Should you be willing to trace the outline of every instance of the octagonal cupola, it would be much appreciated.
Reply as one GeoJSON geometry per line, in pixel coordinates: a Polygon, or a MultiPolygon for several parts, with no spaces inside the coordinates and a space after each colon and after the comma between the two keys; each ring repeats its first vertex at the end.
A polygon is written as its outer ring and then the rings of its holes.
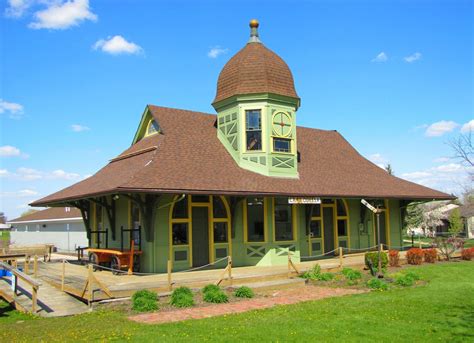
{"type": "Polygon", "coordinates": [[[253,19],[250,23],[251,29],[250,38],[246,46],[230,59],[220,73],[217,83],[217,90],[213,105],[218,114],[218,137],[240,167],[265,175],[294,178],[298,176],[297,167],[296,122],[296,112],[300,104],[300,100],[296,92],[292,74],[287,64],[276,54],[265,46],[260,40],[258,32],[259,22],[253,19]]]}

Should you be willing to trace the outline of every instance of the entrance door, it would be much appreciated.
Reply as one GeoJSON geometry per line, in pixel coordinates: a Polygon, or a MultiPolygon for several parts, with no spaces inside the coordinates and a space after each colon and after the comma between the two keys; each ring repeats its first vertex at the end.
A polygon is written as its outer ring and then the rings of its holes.
{"type": "Polygon", "coordinates": [[[192,251],[193,267],[203,266],[209,263],[209,230],[208,211],[208,207],[192,207],[192,251]]]}
{"type": "Polygon", "coordinates": [[[331,251],[335,249],[334,234],[334,208],[333,206],[325,207],[323,205],[323,215],[324,237],[324,251],[325,253],[331,251]]]}

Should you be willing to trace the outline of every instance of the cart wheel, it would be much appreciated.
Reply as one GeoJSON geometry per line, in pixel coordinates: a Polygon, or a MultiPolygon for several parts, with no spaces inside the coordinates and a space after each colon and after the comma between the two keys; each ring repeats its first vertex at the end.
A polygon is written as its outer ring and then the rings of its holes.
{"type": "Polygon", "coordinates": [[[93,264],[93,271],[97,271],[99,269],[95,266],[99,264],[99,259],[97,254],[95,253],[90,253],[89,256],[89,263],[93,264]]]}
{"type": "Polygon", "coordinates": [[[139,272],[140,268],[140,257],[141,256],[137,255],[134,257],[133,264],[133,272],[139,272]]]}
{"type": "Polygon", "coordinates": [[[111,259],[110,265],[111,269],[113,269],[112,273],[115,275],[119,274],[120,266],[120,260],[117,256],[113,256],[111,259]]]}

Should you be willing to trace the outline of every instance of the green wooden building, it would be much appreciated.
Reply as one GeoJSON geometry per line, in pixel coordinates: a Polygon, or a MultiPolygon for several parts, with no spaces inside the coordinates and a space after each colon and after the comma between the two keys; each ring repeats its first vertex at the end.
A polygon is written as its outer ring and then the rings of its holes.
{"type": "Polygon", "coordinates": [[[230,255],[234,266],[286,264],[288,251],[293,251],[295,260],[329,253],[342,246],[348,252],[373,246],[377,243],[374,215],[360,203],[363,198],[382,209],[380,241],[390,247],[401,246],[404,210],[411,200],[451,199],[449,195],[394,177],[364,158],[337,132],[297,126],[297,111],[301,104],[290,69],[283,60],[260,41],[257,21],[250,21],[251,32],[249,41],[224,67],[218,78],[216,95],[212,104],[217,114],[211,114],[146,105],[131,146],[91,177],[35,202],[32,206],[75,206],[81,210],[91,247],[129,249],[131,239],[135,239],[143,252],[140,264],[141,270],[147,272],[165,272],[168,260],[172,261],[174,271],[208,264],[230,255]],[[141,232],[140,242],[135,234],[141,232]]]}

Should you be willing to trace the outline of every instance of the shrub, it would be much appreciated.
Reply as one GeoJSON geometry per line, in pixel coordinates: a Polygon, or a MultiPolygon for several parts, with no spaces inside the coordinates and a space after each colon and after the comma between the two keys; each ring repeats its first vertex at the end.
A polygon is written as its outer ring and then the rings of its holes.
{"type": "Polygon", "coordinates": [[[333,273],[327,272],[325,273],[321,273],[318,278],[319,281],[332,281],[330,280],[334,279],[335,275],[333,273]]]}
{"type": "Polygon", "coordinates": [[[174,306],[179,308],[190,307],[194,305],[194,296],[191,290],[187,287],[182,286],[178,288],[173,291],[171,295],[171,299],[170,303],[174,306]]]}
{"type": "Polygon", "coordinates": [[[210,291],[219,291],[220,289],[220,287],[214,284],[209,284],[205,286],[202,290],[203,293],[206,293],[210,291]]]}
{"type": "MultiPolygon", "coordinates": [[[[368,268],[369,266],[369,261],[373,262],[372,263],[372,267],[376,270],[378,269],[378,257],[379,253],[377,252],[368,252],[366,253],[365,254],[365,264],[368,268]]],[[[381,253],[382,265],[382,269],[385,269],[388,263],[388,260],[387,253],[383,252],[381,253]]]]}
{"type": "Polygon", "coordinates": [[[236,297],[243,298],[252,298],[254,297],[254,293],[251,288],[250,288],[246,286],[242,286],[235,290],[234,294],[236,297]]]}
{"type": "Polygon", "coordinates": [[[362,274],[360,271],[349,268],[343,268],[342,273],[346,278],[347,279],[351,281],[354,281],[362,278],[362,274]]]}
{"type": "Polygon", "coordinates": [[[306,279],[324,281],[329,281],[331,280],[336,276],[332,273],[321,273],[321,269],[319,265],[315,264],[311,269],[305,272],[302,276],[302,277],[306,279]]]}
{"type": "Polygon", "coordinates": [[[398,267],[399,265],[399,251],[397,250],[389,250],[389,265],[392,267],[398,267]]]}
{"type": "Polygon", "coordinates": [[[424,254],[423,250],[420,248],[412,248],[408,250],[406,254],[407,262],[410,264],[414,265],[418,265],[422,264],[423,260],[424,254]]]}
{"type": "Polygon", "coordinates": [[[449,261],[452,257],[455,252],[463,249],[465,241],[463,238],[457,237],[452,237],[454,236],[446,238],[444,237],[436,237],[435,242],[435,246],[439,249],[440,253],[445,259],[449,261]]]}
{"type": "Polygon", "coordinates": [[[435,248],[432,248],[424,250],[424,261],[428,263],[435,263],[435,262],[437,258],[437,251],[435,248]]]}
{"type": "Polygon", "coordinates": [[[401,275],[396,277],[395,279],[395,283],[398,285],[405,287],[412,286],[415,282],[415,280],[409,275],[403,275],[403,274],[401,275]]]}
{"type": "Polygon", "coordinates": [[[388,289],[388,286],[386,282],[381,279],[377,278],[373,278],[367,281],[367,286],[372,289],[377,290],[383,291],[388,289]]]}
{"type": "Polygon", "coordinates": [[[470,247],[472,248],[467,248],[462,250],[461,253],[461,258],[464,260],[472,260],[470,259],[474,258],[474,247],[470,247]]]}
{"type": "Polygon", "coordinates": [[[224,303],[228,302],[228,298],[227,294],[222,291],[220,287],[216,285],[210,284],[203,288],[203,299],[205,302],[216,303],[224,303]]]}
{"type": "Polygon", "coordinates": [[[413,271],[409,270],[404,273],[405,275],[406,276],[411,278],[416,281],[421,279],[421,278],[418,274],[413,271]]]}
{"type": "Polygon", "coordinates": [[[132,296],[132,310],[139,312],[145,312],[156,311],[158,308],[158,298],[156,293],[148,290],[142,290],[135,292],[132,296]]]}

